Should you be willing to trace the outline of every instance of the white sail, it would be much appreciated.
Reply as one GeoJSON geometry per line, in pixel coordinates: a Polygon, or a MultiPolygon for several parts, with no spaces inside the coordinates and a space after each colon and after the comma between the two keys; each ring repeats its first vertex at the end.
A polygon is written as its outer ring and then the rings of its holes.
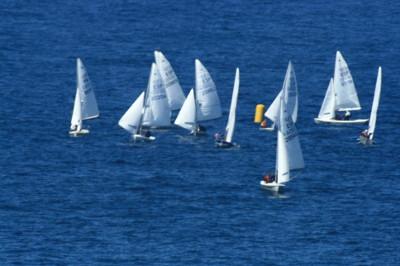
{"type": "Polygon", "coordinates": [[[175,124],[179,126],[188,130],[193,130],[196,126],[196,106],[194,94],[194,89],[191,89],[184,103],[183,104],[181,109],[174,123],[175,124]]]}
{"type": "Polygon", "coordinates": [[[75,130],[79,132],[82,128],[82,121],[81,104],[80,97],[79,88],[77,88],[74,103],[73,111],[71,121],[71,125],[70,129],[73,130],[75,130]]]}
{"type": "Polygon", "coordinates": [[[276,183],[280,183],[279,184],[287,182],[290,180],[290,171],[288,162],[288,158],[287,149],[286,149],[284,136],[280,130],[277,130],[277,146],[276,177],[276,183]]]}
{"type": "Polygon", "coordinates": [[[289,62],[282,89],[286,91],[284,100],[285,98],[286,109],[289,114],[291,114],[293,123],[294,122],[295,124],[297,120],[298,106],[298,94],[297,83],[293,65],[292,64],[290,60],[289,62]]]}
{"type": "Polygon", "coordinates": [[[221,117],[222,113],[221,109],[220,102],[217,92],[216,87],[208,71],[197,58],[195,61],[195,95],[197,107],[196,112],[197,117],[197,121],[203,121],[215,119],[221,117]]]}
{"type": "Polygon", "coordinates": [[[333,79],[331,78],[326,92],[325,97],[321,106],[320,112],[319,113],[318,118],[333,119],[335,116],[335,94],[333,84],[333,79]]]}
{"type": "Polygon", "coordinates": [[[176,110],[180,109],[182,105],[185,100],[185,96],[183,92],[178,79],[172,67],[169,62],[163,54],[159,51],[155,51],[154,54],[157,67],[162,79],[165,90],[168,98],[168,102],[171,110],[176,110]]]}
{"type": "Polygon", "coordinates": [[[375,126],[376,126],[377,114],[378,109],[379,105],[381,91],[382,77],[382,72],[381,67],[379,67],[377,77],[375,89],[374,93],[374,97],[369,122],[368,133],[372,135],[370,135],[370,140],[372,140],[374,136],[375,126]]]}
{"type": "Polygon", "coordinates": [[[334,90],[336,94],[336,110],[340,111],[355,110],[360,110],[361,108],[356,90],[353,79],[347,64],[342,55],[338,50],[336,56],[334,76],[333,87],[334,85],[334,90]]]}
{"type": "Polygon", "coordinates": [[[90,80],[86,70],[81,60],[78,57],[77,62],[77,86],[79,89],[81,102],[82,114],[82,120],[97,118],[99,116],[99,112],[94,92],[93,87],[90,80]]]}
{"type": "Polygon", "coordinates": [[[236,110],[238,97],[239,91],[240,76],[239,68],[237,68],[236,71],[234,84],[232,96],[228,121],[226,128],[226,130],[225,141],[230,143],[232,142],[235,126],[236,114],[236,110]]]}
{"type": "Polygon", "coordinates": [[[264,115],[269,119],[275,123],[276,123],[277,119],[279,119],[280,108],[280,104],[282,95],[282,90],[281,90],[272,103],[267,110],[264,115]]]}
{"type": "Polygon", "coordinates": [[[123,128],[129,132],[133,134],[136,134],[139,130],[142,117],[142,114],[144,102],[144,93],[143,91],[140,95],[120,119],[118,124],[123,128]]]}
{"type": "Polygon", "coordinates": [[[156,127],[169,126],[171,117],[171,112],[165,90],[162,83],[161,77],[159,73],[155,63],[153,63],[151,67],[150,75],[149,77],[148,86],[145,97],[146,106],[143,119],[143,125],[156,127]]]}
{"type": "Polygon", "coordinates": [[[273,102],[265,113],[266,117],[275,123],[276,123],[279,116],[280,108],[280,99],[282,96],[282,91],[285,90],[288,92],[285,95],[285,102],[287,107],[287,111],[291,114],[293,120],[296,124],[298,112],[298,91],[296,78],[293,65],[290,61],[289,61],[282,89],[274,100],[273,102]]]}
{"type": "MultiPolygon", "coordinates": [[[[283,99],[282,98],[281,105],[280,114],[278,126],[278,130],[283,134],[285,142],[286,151],[288,155],[288,161],[289,169],[292,170],[304,168],[304,161],[302,151],[300,144],[297,130],[293,121],[292,122],[292,117],[289,112],[287,112],[283,99]]],[[[283,94],[287,93],[284,89],[283,94]]]]}

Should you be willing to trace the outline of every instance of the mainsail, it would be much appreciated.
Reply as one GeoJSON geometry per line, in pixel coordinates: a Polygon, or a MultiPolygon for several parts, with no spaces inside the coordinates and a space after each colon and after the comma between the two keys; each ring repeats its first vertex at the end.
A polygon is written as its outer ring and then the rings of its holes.
{"type": "Polygon", "coordinates": [[[369,121],[368,133],[370,134],[370,140],[372,140],[374,136],[375,126],[376,128],[377,113],[379,105],[381,91],[382,79],[382,72],[381,67],[379,67],[377,77],[375,89],[374,94],[373,105],[372,103],[371,113],[369,121]]]}
{"type": "Polygon", "coordinates": [[[231,143],[232,141],[235,127],[236,115],[237,99],[238,101],[239,88],[240,76],[239,70],[237,67],[236,71],[234,84],[232,96],[228,121],[226,128],[226,130],[225,141],[231,143]]]}
{"type": "Polygon", "coordinates": [[[185,100],[185,97],[181,87],[178,79],[171,65],[164,55],[159,51],[155,51],[154,53],[156,64],[162,80],[167,96],[169,105],[171,110],[176,110],[180,109],[182,105],[185,100]]]}
{"type": "Polygon", "coordinates": [[[336,96],[335,106],[336,110],[341,111],[360,110],[361,108],[356,90],[353,79],[347,64],[342,55],[338,50],[336,56],[334,75],[333,85],[336,96]]]}
{"type": "Polygon", "coordinates": [[[90,80],[86,70],[81,60],[78,57],[77,62],[77,87],[80,94],[81,106],[82,120],[97,118],[99,116],[99,112],[94,92],[93,87],[90,80]]]}
{"type": "Polygon", "coordinates": [[[208,71],[197,58],[195,61],[195,96],[197,107],[196,109],[197,121],[205,121],[215,119],[221,117],[222,113],[221,109],[220,102],[217,92],[216,87],[208,71]]]}

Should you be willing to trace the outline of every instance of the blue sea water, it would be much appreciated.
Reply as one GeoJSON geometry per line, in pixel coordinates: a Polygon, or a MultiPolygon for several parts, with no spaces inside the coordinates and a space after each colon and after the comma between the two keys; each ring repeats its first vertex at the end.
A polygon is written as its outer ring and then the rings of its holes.
{"type": "Polygon", "coordinates": [[[400,265],[400,233],[399,128],[400,1],[366,1],[239,1],[87,1],[26,1],[2,0],[0,7],[0,265],[400,265]],[[157,141],[151,144],[133,145],[128,134],[117,125],[118,119],[146,86],[155,48],[162,50],[173,65],[186,94],[194,83],[194,58],[200,58],[216,82],[223,107],[224,117],[206,124],[210,133],[208,137],[192,139],[181,128],[157,133],[157,141]],[[259,181],[263,173],[275,168],[276,134],[262,132],[252,123],[254,108],[257,103],[269,104],[280,89],[289,59],[294,63],[300,95],[298,127],[306,165],[279,198],[259,188],[259,181]],[[342,52],[352,72],[363,109],[357,116],[369,117],[378,66],[383,68],[382,98],[378,116],[375,146],[366,147],[357,144],[356,138],[364,126],[338,127],[315,125],[312,119],[318,114],[333,68],[336,49],[342,52]],[[82,138],[69,138],[68,132],[76,86],[75,57],[81,57],[93,82],[102,118],[85,123],[92,133],[82,138]],[[241,68],[241,85],[235,141],[240,143],[240,149],[218,150],[213,146],[212,133],[225,128],[236,66],[241,68]]]}

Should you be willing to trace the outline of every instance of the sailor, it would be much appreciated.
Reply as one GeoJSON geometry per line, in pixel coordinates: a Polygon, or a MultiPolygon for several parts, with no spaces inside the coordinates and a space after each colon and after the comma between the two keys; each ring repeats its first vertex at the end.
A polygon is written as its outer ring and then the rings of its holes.
{"type": "Polygon", "coordinates": [[[266,128],[267,126],[267,121],[265,118],[261,123],[261,125],[260,123],[261,128],[266,128]]]}
{"type": "Polygon", "coordinates": [[[214,137],[216,142],[223,142],[224,140],[224,135],[219,133],[215,133],[214,137]]]}
{"type": "Polygon", "coordinates": [[[344,120],[350,120],[351,116],[351,112],[347,110],[345,113],[343,121],[344,120]]]}
{"type": "Polygon", "coordinates": [[[146,138],[150,138],[152,135],[150,130],[146,130],[148,131],[145,131],[144,135],[146,138]]]}
{"type": "Polygon", "coordinates": [[[198,125],[197,129],[197,133],[199,133],[206,132],[206,128],[204,126],[198,125]]]}
{"type": "Polygon", "coordinates": [[[368,129],[367,129],[361,132],[361,134],[362,137],[369,139],[369,138],[371,135],[371,133],[368,133],[368,129]]]}
{"type": "Polygon", "coordinates": [[[275,175],[271,174],[266,174],[263,178],[263,179],[266,183],[270,183],[274,181],[275,181],[275,175]]]}

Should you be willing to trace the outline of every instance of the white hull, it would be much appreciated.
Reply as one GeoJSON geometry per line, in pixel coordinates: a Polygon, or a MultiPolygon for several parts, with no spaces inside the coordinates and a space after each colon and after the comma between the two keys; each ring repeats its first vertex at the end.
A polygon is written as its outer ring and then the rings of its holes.
{"type": "Polygon", "coordinates": [[[223,141],[224,142],[215,142],[216,147],[221,148],[233,148],[237,146],[237,144],[235,143],[231,143],[223,141]]]}
{"type": "Polygon", "coordinates": [[[275,127],[265,127],[267,128],[260,127],[259,130],[262,131],[274,131],[275,127]]]}
{"type": "Polygon", "coordinates": [[[315,123],[320,124],[325,124],[342,125],[348,125],[361,124],[365,124],[367,123],[369,119],[364,119],[346,120],[342,120],[328,119],[318,118],[314,118],[315,123]]]}
{"type": "Polygon", "coordinates": [[[135,142],[138,141],[148,142],[153,141],[156,139],[154,136],[147,137],[139,134],[135,134],[132,136],[135,142]]]}
{"type": "Polygon", "coordinates": [[[261,181],[260,182],[261,187],[267,189],[271,191],[278,192],[279,192],[279,190],[282,186],[282,190],[285,185],[283,184],[277,183],[275,182],[267,183],[263,180],[261,181]]]}
{"type": "Polygon", "coordinates": [[[360,143],[366,145],[368,145],[373,144],[373,140],[370,139],[365,137],[365,136],[360,135],[359,140],[360,143]]]}
{"type": "Polygon", "coordinates": [[[91,132],[87,129],[82,129],[79,131],[73,130],[69,131],[69,135],[71,136],[78,137],[76,136],[81,136],[89,134],[91,132]]]}

